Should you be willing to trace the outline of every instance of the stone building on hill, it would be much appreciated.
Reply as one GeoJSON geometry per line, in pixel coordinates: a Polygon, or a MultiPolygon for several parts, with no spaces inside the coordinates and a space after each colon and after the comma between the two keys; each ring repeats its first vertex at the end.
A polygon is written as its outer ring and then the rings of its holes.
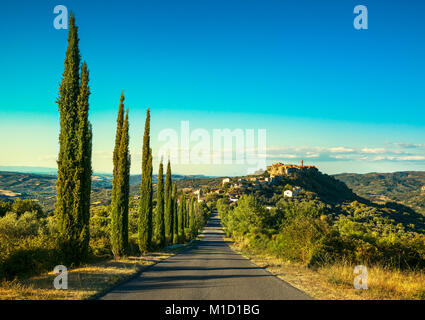
{"type": "Polygon", "coordinates": [[[224,184],[229,183],[231,182],[231,179],[229,178],[225,178],[223,179],[222,180],[222,185],[226,185],[224,184]]]}
{"type": "Polygon", "coordinates": [[[305,170],[309,170],[315,168],[314,166],[305,166],[303,162],[303,160],[301,160],[301,164],[299,166],[294,164],[275,163],[270,166],[267,166],[267,171],[269,174],[271,178],[278,176],[289,175],[290,175],[298,171],[305,170]]]}

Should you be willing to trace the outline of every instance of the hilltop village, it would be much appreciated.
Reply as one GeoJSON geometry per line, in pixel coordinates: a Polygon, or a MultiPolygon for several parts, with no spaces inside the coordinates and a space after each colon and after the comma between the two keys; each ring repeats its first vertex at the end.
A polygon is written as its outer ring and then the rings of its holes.
{"type": "MultiPolygon", "coordinates": [[[[260,172],[259,174],[240,177],[226,177],[222,179],[220,185],[214,188],[207,186],[201,186],[195,189],[191,188],[184,188],[183,191],[187,193],[193,193],[197,198],[199,202],[204,202],[213,197],[228,198],[228,201],[231,205],[237,202],[243,194],[252,192],[276,185],[281,184],[285,178],[290,178],[301,172],[317,171],[316,167],[310,165],[308,166],[304,165],[302,159],[300,165],[291,164],[275,163],[267,167],[266,171],[260,172]]],[[[297,197],[304,190],[298,186],[289,186],[288,184],[283,192],[284,197],[293,198],[297,197]]]]}

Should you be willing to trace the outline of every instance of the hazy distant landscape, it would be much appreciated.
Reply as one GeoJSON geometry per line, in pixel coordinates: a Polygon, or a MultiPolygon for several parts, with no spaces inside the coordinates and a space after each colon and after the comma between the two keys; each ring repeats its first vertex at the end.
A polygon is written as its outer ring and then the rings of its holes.
{"type": "MultiPolygon", "coordinates": [[[[12,201],[17,198],[26,199],[30,199],[38,201],[47,213],[53,212],[56,199],[56,174],[46,174],[32,173],[38,170],[43,171],[43,168],[32,168],[18,167],[31,172],[22,172],[0,171],[0,201],[12,201]]],[[[112,186],[112,175],[94,173],[92,177],[92,194],[91,201],[92,205],[108,205],[110,202],[112,186]]],[[[197,186],[209,183],[216,178],[199,175],[173,175],[173,179],[178,181],[179,187],[197,186]]],[[[130,175],[130,195],[135,196],[139,191],[141,179],[141,175],[130,175]]],[[[157,183],[157,175],[153,175],[153,183],[157,183]]],[[[44,168],[46,171],[54,169],[44,168]]]]}
{"type": "Polygon", "coordinates": [[[358,195],[378,203],[384,203],[388,201],[396,201],[408,206],[420,213],[425,214],[425,172],[421,171],[408,171],[404,172],[384,173],[352,174],[338,174],[333,176],[346,183],[348,187],[352,189],[358,195]]]}
{"type": "MultiPolygon", "coordinates": [[[[380,204],[390,201],[398,202],[410,207],[419,213],[425,215],[425,172],[419,171],[405,171],[407,172],[383,173],[369,173],[365,174],[345,173],[333,175],[337,179],[342,181],[359,196],[380,204]]],[[[0,201],[12,201],[18,197],[25,199],[36,199],[48,213],[53,211],[56,198],[56,176],[52,174],[42,174],[32,173],[38,169],[21,167],[22,170],[32,172],[20,172],[0,171],[0,201]]],[[[92,180],[92,204],[105,205],[110,202],[110,193],[112,186],[112,175],[94,173],[92,180]]],[[[197,188],[209,185],[216,188],[220,183],[220,178],[197,175],[193,176],[183,175],[173,175],[173,179],[177,180],[179,188],[197,188]]],[[[141,179],[141,175],[130,175],[130,194],[134,196],[138,193],[141,179]]],[[[39,168],[40,171],[48,171],[50,168],[39,168]]],[[[156,183],[157,175],[153,175],[153,182],[156,183]]]]}

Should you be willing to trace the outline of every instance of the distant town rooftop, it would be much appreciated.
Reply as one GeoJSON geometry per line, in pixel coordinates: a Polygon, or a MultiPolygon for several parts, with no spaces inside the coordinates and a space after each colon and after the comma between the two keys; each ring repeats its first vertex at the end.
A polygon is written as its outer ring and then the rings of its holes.
{"type": "Polygon", "coordinates": [[[276,176],[288,175],[295,172],[299,170],[307,170],[315,167],[311,165],[306,166],[306,164],[305,166],[302,159],[300,165],[292,164],[275,163],[270,166],[267,166],[267,171],[270,175],[271,177],[276,176]]]}

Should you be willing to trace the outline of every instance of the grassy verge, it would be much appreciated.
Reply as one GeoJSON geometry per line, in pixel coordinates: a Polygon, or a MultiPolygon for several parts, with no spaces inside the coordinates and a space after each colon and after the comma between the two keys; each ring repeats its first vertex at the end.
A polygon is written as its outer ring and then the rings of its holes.
{"type": "Polygon", "coordinates": [[[0,300],[79,300],[96,298],[106,292],[111,288],[129,279],[150,266],[160,261],[168,258],[178,253],[199,241],[199,237],[194,241],[189,244],[171,250],[160,252],[154,252],[147,255],[136,257],[131,257],[117,260],[113,259],[85,265],[68,271],[68,290],[56,290],[53,286],[53,280],[57,275],[50,273],[26,279],[9,281],[3,281],[0,285],[0,300]]]}
{"type": "Polygon", "coordinates": [[[341,264],[336,264],[313,269],[299,264],[293,263],[268,255],[252,251],[242,244],[236,244],[226,237],[226,241],[233,250],[240,253],[249,259],[258,266],[264,267],[271,273],[317,299],[342,300],[412,300],[425,299],[425,274],[422,270],[417,272],[411,271],[390,270],[380,267],[368,267],[368,290],[356,290],[353,285],[354,277],[354,266],[341,264]]]}

